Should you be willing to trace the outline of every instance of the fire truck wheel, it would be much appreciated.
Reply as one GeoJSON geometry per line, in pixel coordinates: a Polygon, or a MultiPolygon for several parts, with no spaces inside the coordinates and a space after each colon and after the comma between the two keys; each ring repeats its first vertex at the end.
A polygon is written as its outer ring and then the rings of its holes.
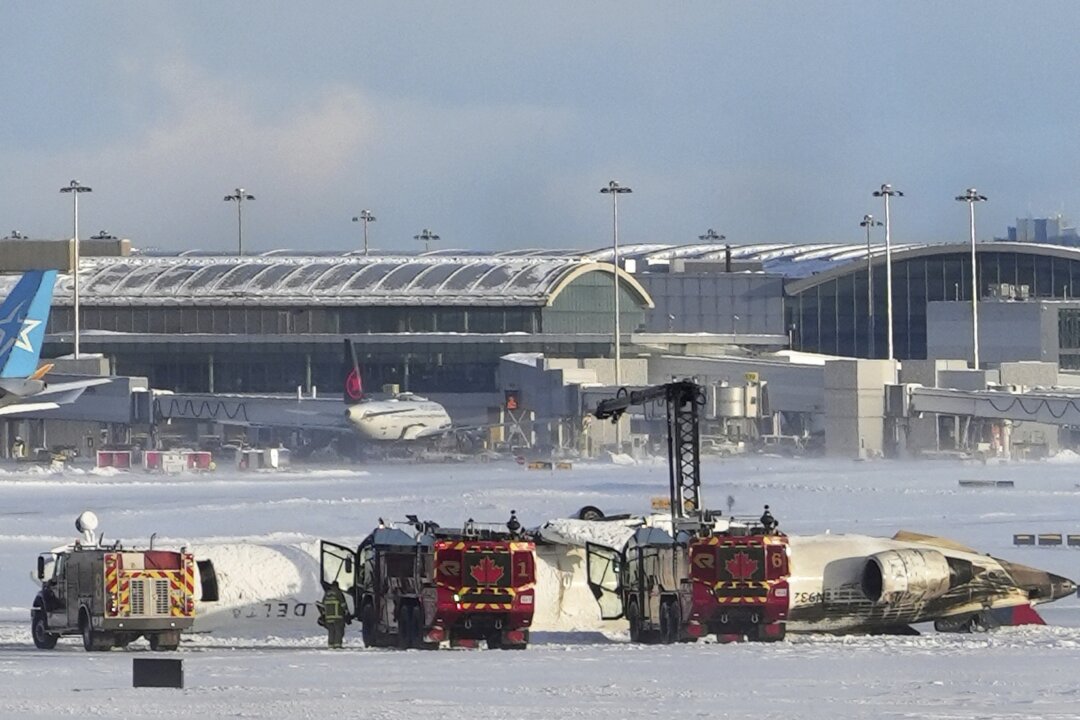
{"type": "Polygon", "coordinates": [[[377,647],[375,611],[372,603],[368,602],[362,607],[361,614],[361,622],[362,626],[361,631],[362,637],[365,647],[377,647]]]}
{"type": "Polygon", "coordinates": [[[661,605],[660,612],[660,642],[664,644],[670,644],[678,641],[679,634],[680,615],[677,603],[670,600],[661,605]]]}
{"type": "Polygon", "coordinates": [[[487,647],[489,650],[502,649],[503,647],[501,631],[496,631],[487,636],[487,647]]]}
{"type": "Polygon", "coordinates": [[[398,644],[400,649],[420,648],[422,643],[421,630],[422,621],[420,608],[412,603],[401,608],[398,627],[398,644]]]}
{"type": "Polygon", "coordinates": [[[642,620],[639,606],[636,600],[631,600],[628,606],[626,615],[629,622],[630,641],[634,643],[640,643],[644,642],[644,634],[642,631],[642,620]]]}
{"type": "Polygon", "coordinates": [[[179,632],[164,632],[162,633],[156,633],[149,636],[149,642],[151,650],[156,651],[173,651],[178,648],[180,640],[180,636],[179,632]]]}
{"type": "Polygon", "coordinates": [[[52,649],[56,646],[59,636],[48,632],[47,623],[47,618],[43,612],[35,612],[32,621],[32,635],[35,646],[39,649],[52,649]]]}
{"type": "Polygon", "coordinates": [[[106,633],[93,630],[88,614],[84,611],[81,615],[80,620],[80,628],[83,640],[84,649],[89,652],[109,650],[112,646],[112,636],[106,633]]]}

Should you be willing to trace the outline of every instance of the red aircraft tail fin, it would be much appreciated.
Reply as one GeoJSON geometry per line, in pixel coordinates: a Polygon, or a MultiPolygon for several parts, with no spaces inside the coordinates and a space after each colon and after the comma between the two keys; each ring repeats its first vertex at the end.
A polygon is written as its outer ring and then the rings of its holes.
{"type": "Polygon", "coordinates": [[[360,371],[356,355],[351,340],[345,338],[343,373],[344,379],[343,398],[346,405],[351,405],[361,402],[364,398],[360,371]]]}

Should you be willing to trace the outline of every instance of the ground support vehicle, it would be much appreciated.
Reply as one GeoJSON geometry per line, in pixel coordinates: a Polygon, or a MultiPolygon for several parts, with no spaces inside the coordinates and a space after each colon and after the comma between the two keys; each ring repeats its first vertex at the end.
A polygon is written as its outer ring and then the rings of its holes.
{"type": "Polygon", "coordinates": [[[436,648],[444,641],[453,647],[476,647],[482,640],[490,648],[519,649],[527,647],[535,599],[535,542],[516,533],[468,522],[463,529],[442,529],[429,522],[377,528],[354,550],[325,540],[321,544],[321,578],[325,588],[333,581],[351,598],[351,614],[361,622],[364,642],[367,647],[436,648]]]}
{"type": "Polygon", "coordinates": [[[39,556],[37,575],[42,585],[31,609],[32,635],[36,648],[52,649],[62,635],[81,635],[86,651],[98,651],[124,646],[141,636],[146,636],[153,650],[175,650],[180,643],[181,633],[192,626],[194,619],[194,584],[195,562],[191,554],[183,551],[123,549],[118,543],[108,547],[77,543],[39,556]]]}

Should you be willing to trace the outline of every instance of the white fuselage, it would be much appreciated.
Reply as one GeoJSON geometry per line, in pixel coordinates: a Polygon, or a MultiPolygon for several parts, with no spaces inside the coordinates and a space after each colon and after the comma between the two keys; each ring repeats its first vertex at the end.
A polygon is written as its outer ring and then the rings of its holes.
{"type": "Polygon", "coordinates": [[[404,394],[393,399],[365,401],[347,408],[347,419],[365,439],[377,441],[409,441],[433,436],[450,429],[452,422],[445,408],[438,403],[414,396],[404,394]]]}

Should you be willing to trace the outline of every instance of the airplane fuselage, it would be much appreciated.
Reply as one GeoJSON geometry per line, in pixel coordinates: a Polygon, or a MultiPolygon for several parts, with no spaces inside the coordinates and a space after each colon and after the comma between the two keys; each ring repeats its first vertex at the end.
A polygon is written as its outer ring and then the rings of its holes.
{"type": "Polygon", "coordinates": [[[376,441],[410,441],[432,436],[451,428],[451,420],[445,408],[438,403],[415,397],[403,397],[387,400],[374,400],[362,402],[347,408],[347,420],[366,439],[376,441]]]}
{"type": "Polygon", "coordinates": [[[1070,580],[1038,570],[1012,564],[985,555],[924,543],[856,535],[789,536],[790,596],[788,630],[794,632],[857,632],[930,621],[943,617],[964,615],[991,608],[1008,607],[1032,601],[1045,603],[1076,591],[1070,580]]]}

